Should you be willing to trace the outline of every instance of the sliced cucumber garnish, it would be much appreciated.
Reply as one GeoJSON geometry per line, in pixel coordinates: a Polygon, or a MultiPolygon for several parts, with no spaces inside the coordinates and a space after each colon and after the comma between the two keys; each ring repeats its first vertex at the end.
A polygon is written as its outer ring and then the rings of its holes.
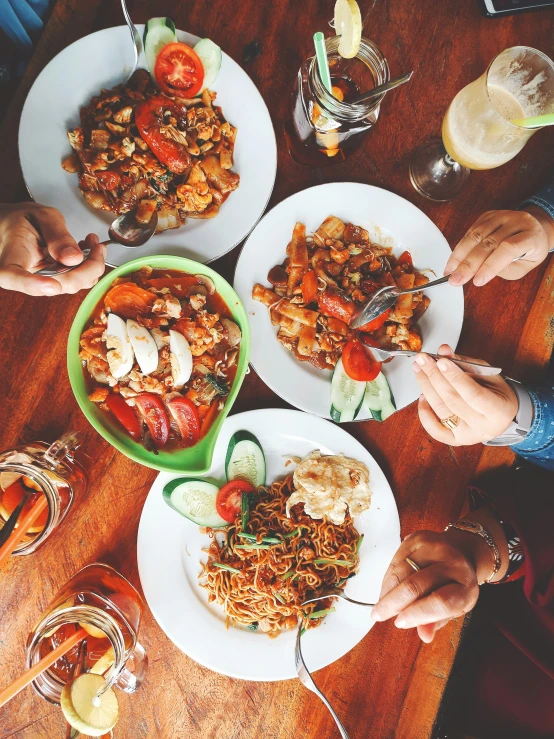
{"type": "Polygon", "coordinates": [[[396,410],[393,397],[387,379],[381,371],[378,376],[371,382],[367,382],[363,402],[364,407],[369,411],[374,419],[380,421],[384,421],[393,414],[396,410]]]}
{"type": "Polygon", "coordinates": [[[266,477],[266,466],[264,452],[257,438],[253,435],[246,431],[238,431],[231,437],[226,456],[225,467],[227,480],[243,480],[249,482],[255,487],[265,485],[266,477]]]}
{"type": "Polygon", "coordinates": [[[355,419],[362,405],[366,384],[365,382],[356,381],[349,377],[344,369],[342,359],[339,359],[335,367],[331,383],[331,416],[334,421],[341,423],[351,421],[355,419]]]}
{"type": "Polygon", "coordinates": [[[175,29],[175,25],[171,18],[167,17],[151,18],[146,24],[143,37],[145,54],[148,67],[152,77],[154,77],[154,71],[156,62],[158,55],[162,48],[171,43],[177,42],[177,38],[175,29]]]}
{"type": "Polygon", "coordinates": [[[209,39],[205,38],[199,41],[194,48],[194,50],[202,62],[204,70],[204,78],[202,87],[198,95],[200,95],[202,91],[211,86],[220,70],[222,62],[222,49],[209,39]]]}
{"type": "Polygon", "coordinates": [[[182,515],[198,525],[215,528],[229,525],[229,523],[222,519],[217,512],[216,505],[216,497],[219,490],[218,486],[205,480],[196,478],[177,478],[166,484],[163,490],[163,497],[168,505],[182,515]]]}

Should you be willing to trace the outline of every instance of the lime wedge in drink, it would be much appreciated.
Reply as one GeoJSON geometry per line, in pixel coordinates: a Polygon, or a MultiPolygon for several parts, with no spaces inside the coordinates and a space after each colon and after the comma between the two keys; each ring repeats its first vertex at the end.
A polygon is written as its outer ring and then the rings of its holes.
{"type": "Polygon", "coordinates": [[[61,706],[65,719],[74,729],[87,736],[99,737],[108,732],[116,725],[119,713],[117,697],[113,689],[108,688],[102,695],[98,695],[99,691],[105,687],[105,681],[100,675],[85,673],[64,686],[61,695],[61,706]]]}
{"type": "Polygon", "coordinates": [[[334,26],[336,35],[340,36],[338,51],[343,58],[352,58],[356,56],[358,52],[360,44],[362,32],[362,23],[360,10],[356,0],[336,0],[334,12],[334,26]]]}

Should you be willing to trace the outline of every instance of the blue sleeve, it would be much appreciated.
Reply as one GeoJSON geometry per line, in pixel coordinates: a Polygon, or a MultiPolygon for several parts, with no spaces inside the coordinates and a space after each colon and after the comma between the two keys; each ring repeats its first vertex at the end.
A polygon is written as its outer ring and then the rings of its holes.
{"type": "Polygon", "coordinates": [[[532,388],[527,388],[534,407],[534,418],[530,431],[523,441],[511,446],[512,450],[519,455],[544,468],[554,470],[554,388],[532,388]]]}
{"type": "Polygon", "coordinates": [[[528,205],[532,204],[540,207],[554,219],[554,180],[553,180],[537,193],[521,203],[519,207],[520,209],[528,205]]]}

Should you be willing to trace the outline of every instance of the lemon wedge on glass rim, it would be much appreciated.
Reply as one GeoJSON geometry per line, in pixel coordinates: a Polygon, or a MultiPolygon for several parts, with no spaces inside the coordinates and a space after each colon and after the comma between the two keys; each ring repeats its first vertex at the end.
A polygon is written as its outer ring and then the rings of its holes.
{"type": "Polygon", "coordinates": [[[336,0],[334,12],[334,26],[336,35],[340,36],[338,51],[343,58],[352,58],[356,56],[358,52],[361,40],[362,32],[362,21],[359,6],[355,0],[336,0]]]}
{"type": "Polygon", "coordinates": [[[99,737],[113,729],[117,722],[119,715],[119,709],[116,694],[112,688],[108,688],[102,695],[98,696],[98,692],[107,684],[102,676],[86,672],[65,685],[61,694],[61,708],[65,718],[72,727],[84,735],[99,737]]]}

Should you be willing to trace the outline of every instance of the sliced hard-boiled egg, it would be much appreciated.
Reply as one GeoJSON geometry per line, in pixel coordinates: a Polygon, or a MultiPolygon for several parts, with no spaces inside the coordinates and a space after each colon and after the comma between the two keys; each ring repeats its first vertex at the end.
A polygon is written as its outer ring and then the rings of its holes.
{"type": "Polygon", "coordinates": [[[122,318],[113,313],[109,313],[106,332],[106,342],[107,348],[111,350],[107,352],[107,358],[111,374],[114,378],[118,379],[129,373],[133,367],[134,357],[133,347],[129,338],[126,325],[122,318]]]}
{"type": "Polygon", "coordinates": [[[132,345],[136,359],[143,374],[148,375],[155,371],[158,365],[158,350],[153,337],[147,329],[134,320],[128,319],[126,324],[128,335],[132,345]]]}
{"type": "Polygon", "coordinates": [[[169,330],[170,342],[170,358],[172,370],[173,384],[176,389],[181,388],[189,380],[192,373],[193,363],[192,355],[189,344],[185,337],[177,331],[169,330]]]}

